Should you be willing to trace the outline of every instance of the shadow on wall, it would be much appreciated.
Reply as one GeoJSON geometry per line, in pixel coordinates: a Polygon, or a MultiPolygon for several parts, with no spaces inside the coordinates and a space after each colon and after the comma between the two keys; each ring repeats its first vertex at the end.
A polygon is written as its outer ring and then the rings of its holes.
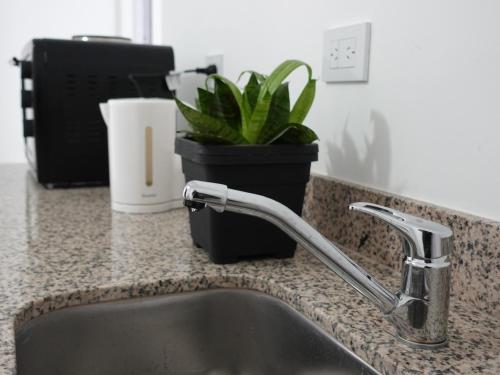
{"type": "Polygon", "coordinates": [[[338,145],[331,141],[326,142],[326,147],[328,155],[326,166],[328,174],[332,176],[337,176],[341,178],[349,177],[353,178],[356,182],[369,184],[380,188],[384,188],[388,187],[391,169],[391,149],[389,127],[385,116],[376,110],[372,110],[370,114],[370,122],[373,127],[373,137],[370,141],[365,134],[366,154],[362,158],[349,131],[349,118],[346,119],[340,145],[338,145]]]}

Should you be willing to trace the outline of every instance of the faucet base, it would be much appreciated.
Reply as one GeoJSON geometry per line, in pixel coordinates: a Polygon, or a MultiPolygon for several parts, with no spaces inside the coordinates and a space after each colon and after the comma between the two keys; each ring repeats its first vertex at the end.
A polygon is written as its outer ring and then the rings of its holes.
{"type": "Polygon", "coordinates": [[[420,349],[433,350],[438,349],[444,347],[448,345],[448,339],[443,340],[445,341],[434,343],[421,343],[408,340],[398,335],[394,335],[398,340],[399,341],[412,348],[416,349],[420,349]]]}

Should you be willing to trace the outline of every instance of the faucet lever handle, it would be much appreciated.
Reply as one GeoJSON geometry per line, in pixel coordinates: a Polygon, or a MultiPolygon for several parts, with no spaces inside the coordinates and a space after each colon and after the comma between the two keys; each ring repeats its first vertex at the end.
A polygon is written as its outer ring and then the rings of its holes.
{"type": "Polygon", "coordinates": [[[382,220],[397,230],[402,237],[404,242],[404,248],[406,255],[413,258],[428,259],[434,259],[450,254],[451,250],[451,241],[453,233],[450,228],[446,226],[386,207],[371,203],[360,202],[350,204],[348,209],[365,213],[382,220]]]}

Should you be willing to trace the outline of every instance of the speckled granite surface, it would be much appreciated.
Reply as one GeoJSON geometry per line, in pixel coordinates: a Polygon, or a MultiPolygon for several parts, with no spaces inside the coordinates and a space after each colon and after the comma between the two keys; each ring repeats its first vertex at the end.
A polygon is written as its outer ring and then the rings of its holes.
{"type": "MultiPolygon", "coordinates": [[[[47,191],[35,185],[22,166],[0,166],[0,375],[15,373],[14,329],[27,320],[53,309],[84,303],[218,287],[239,287],[259,290],[282,299],[313,320],[349,348],[384,374],[496,374],[500,372],[498,353],[500,338],[498,321],[491,316],[452,297],[450,309],[450,347],[434,351],[410,349],[391,336],[391,328],[377,309],[305,251],[299,250],[292,260],[262,260],[222,266],[210,264],[203,250],[192,248],[185,209],[162,214],[132,215],[112,213],[109,208],[108,189],[102,188],[47,191]]],[[[383,283],[396,290],[400,276],[392,270],[355,252],[350,252],[351,256],[370,271],[383,283]]]]}
{"type": "Polygon", "coordinates": [[[314,176],[309,185],[303,216],[315,227],[331,240],[391,267],[400,272],[402,258],[401,243],[397,234],[385,224],[367,215],[348,211],[349,203],[359,201],[372,202],[447,225],[454,231],[454,250],[452,254],[452,279],[451,292],[457,299],[470,304],[500,319],[500,223],[471,215],[409,199],[323,177],[314,176]]]}

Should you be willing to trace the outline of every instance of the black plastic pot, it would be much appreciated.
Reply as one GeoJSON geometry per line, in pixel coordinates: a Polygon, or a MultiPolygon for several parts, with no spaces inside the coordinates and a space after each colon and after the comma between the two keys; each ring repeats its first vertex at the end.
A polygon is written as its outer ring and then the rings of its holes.
{"type": "MultiPolygon", "coordinates": [[[[205,145],[183,138],[177,138],[175,144],[175,152],[182,156],[182,167],[186,181],[198,180],[225,184],[230,188],[263,195],[278,201],[285,205],[299,215],[301,214],[306,184],[309,179],[311,162],[318,159],[318,144],[295,145],[205,145]]],[[[208,251],[211,260],[215,263],[233,263],[242,258],[261,256],[270,256],[282,258],[293,257],[297,243],[275,226],[259,218],[228,212],[218,213],[208,208],[195,213],[190,213],[191,234],[195,245],[208,251]]]]}

